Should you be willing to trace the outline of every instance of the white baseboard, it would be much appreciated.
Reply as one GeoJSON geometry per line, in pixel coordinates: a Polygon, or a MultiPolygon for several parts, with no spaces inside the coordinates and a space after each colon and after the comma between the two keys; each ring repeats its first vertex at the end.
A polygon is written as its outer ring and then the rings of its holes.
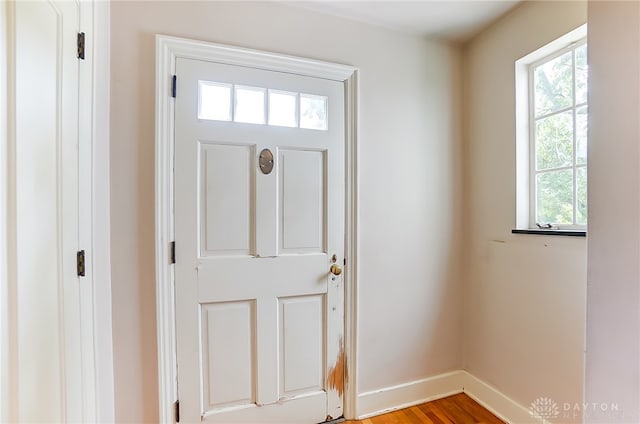
{"type": "Polygon", "coordinates": [[[465,373],[464,371],[455,371],[395,386],[380,389],[359,394],[356,403],[357,418],[361,419],[412,406],[422,403],[463,392],[465,373]]]}
{"type": "Polygon", "coordinates": [[[466,371],[462,371],[464,374],[464,392],[473,399],[502,420],[514,424],[538,424],[542,422],[535,418],[530,414],[528,409],[507,396],[492,386],[477,378],[466,371]]]}
{"type": "Polygon", "coordinates": [[[528,409],[510,398],[495,388],[472,375],[466,371],[459,370],[403,384],[362,393],[357,396],[356,409],[356,415],[358,419],[362,419],[400,409],[464,392],[488,410],[507,423],[518,424],[540,424],[540,421],[531,416],[528,409]]]}

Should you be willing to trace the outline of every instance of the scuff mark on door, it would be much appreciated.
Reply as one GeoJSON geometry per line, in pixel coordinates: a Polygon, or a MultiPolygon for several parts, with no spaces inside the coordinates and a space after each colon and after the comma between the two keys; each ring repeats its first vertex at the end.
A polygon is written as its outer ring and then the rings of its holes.
{"type": "Polygon", "coordinates": [[[345,359],[344,344],[342,338],[340,338],[339,345],[339,349],[335,364],[330,369],[328,375],[327,382],[329,389],[333,389],[337,391],[338,396],[342,397],[344,389],[344,385],[346,372],[345,365],[345,359]]]}

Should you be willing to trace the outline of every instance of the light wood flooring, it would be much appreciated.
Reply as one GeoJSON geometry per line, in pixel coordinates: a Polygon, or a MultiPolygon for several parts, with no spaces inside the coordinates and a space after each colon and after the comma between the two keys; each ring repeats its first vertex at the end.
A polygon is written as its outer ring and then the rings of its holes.
{"type": "Polygon", "coordinates": [[[456,395],[386,414],[358,421],[348,421],[344,424],[421,424],[425,423],[434,424],[473,424],[477,423],[488,424],[503,424],[505,423],[465,394],[461,393],[456,395]]]}

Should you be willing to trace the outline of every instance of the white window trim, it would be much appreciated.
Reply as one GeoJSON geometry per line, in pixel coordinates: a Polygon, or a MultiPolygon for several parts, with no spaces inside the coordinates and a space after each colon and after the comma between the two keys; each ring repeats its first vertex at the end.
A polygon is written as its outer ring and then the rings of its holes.
{"type": "MultiPolygon", "coordinates": [[[[535,157],[532,151],[533,125],[531,125],[533,114],[532,79],[530,75],[531,70],[538,64],[552,59],[586,42],[587,30],[587,25],[585,24],[547,44],[516,61],[515,66],[516,100],[516,222],[515,228],[522,230],[538,230],[535,221],[535,200],[534,185],[532,179],[535,167],[534,161],[535,157]]],[[[584,231],[587,227],[583,225],[564,225],[553,229],[584,231]]]]}

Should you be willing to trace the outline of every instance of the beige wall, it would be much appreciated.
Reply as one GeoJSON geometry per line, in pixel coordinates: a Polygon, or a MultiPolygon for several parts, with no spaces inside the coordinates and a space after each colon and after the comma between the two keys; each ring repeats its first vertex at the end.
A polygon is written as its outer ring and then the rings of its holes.
{"type": "Polygon", "coordinates": [[[640,133],[640,2],[607,2],[589,1],[589,60],[591,84],[589,96],[590,105],[589,166],[589,248],[587,338],[585,400],[597,406],[587,410],[586,422],[629,423],[640,423],[640,133]],[[612,405],[617,406],[617,411],[612,411],[612,405]]]}
{"type": "Polygon", "coordinates": [[[113,2],[111,5],[111,161],[112,275],[116,422],[157,422],[157,376],[154,269],[154,34],[158,33],[237,45],[353,65],[360,68],[360,93],[359,152],[360,200],[359,361],[358,378],[359,392],[395,385],[461,368],[462,300],[459,259],[461,186],[460,167],[460,99],[461,65],[459,51],[449,46],[276,3],[218,2],[113,2]]]}
{"type": "Polygon", "coordinates": [[[515,100],[514,65],[515,61],[586,22],[586,2],[525,2],[473,39],[465,48],[465,162],[466,256],[464,363],[467,370],[526,407],[539,397],[549,397],[560,405],[566,402],[580,402],[582,398],[585,300],[586,284],[586,239],[576,238],[510,234],[515,225],[515,100]]]}

